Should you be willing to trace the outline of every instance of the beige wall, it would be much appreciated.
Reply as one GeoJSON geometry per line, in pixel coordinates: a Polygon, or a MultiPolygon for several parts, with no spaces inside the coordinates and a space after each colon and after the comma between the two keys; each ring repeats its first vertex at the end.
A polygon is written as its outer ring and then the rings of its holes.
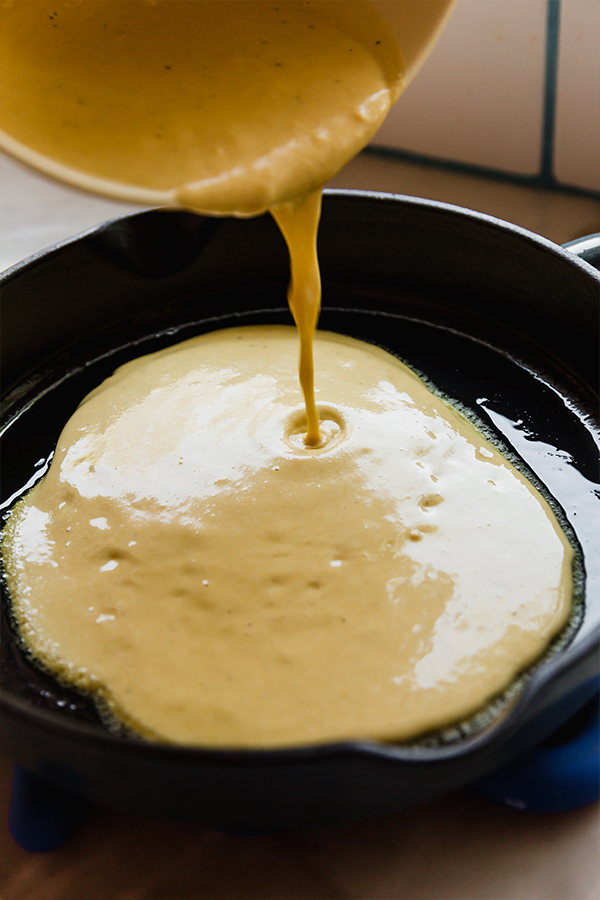
{"type": "MultiPolygon", "coordinates": [[[[542,158],[548,0],[459,0],[430,58],[395,106],[375,140],[376,145],[454,162],[487,168],[522,177],[538,177],[542,158]]],[[[556,183],[600,192],[600,0],[560,0],[559,37],[553,177],[556,183]]],[[[386,4],[388,17],[401,16],[403,8],[417,0],[397,0],[386,4]]]]}

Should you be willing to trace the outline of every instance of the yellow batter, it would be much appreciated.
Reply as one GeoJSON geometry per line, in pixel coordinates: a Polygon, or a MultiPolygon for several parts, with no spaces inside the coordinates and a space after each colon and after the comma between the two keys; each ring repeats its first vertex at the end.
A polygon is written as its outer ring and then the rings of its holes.
{"type": "Polygon", "coordinates": [[[404,69],[398,43],[378,11],[364,0],[74,0],[3,0],[0,10],[0,126],[5,135],[3,146],[19,155],[25,146],[47,161],[44,168],[86,188],[117,196],[121,195],[147,203],[181,205],[214,214],[256,214],[319,187],[370,140],[401,90],[404,69]]]}
{"type": "MultiPolygon", "coordinates": [[[[380,14],[367,0],[89,0],[9,0],[0,6],[0,136],[3,147],[54,175],[85,188],[146,203],[181,206],[210,214],[255,215],[270,208],[289,243],[292,268],[290,303],[300,335],[300,375],[307,408],[309,445],[319,440],[313,389],[312,338],[320,307],[320,282],[316,251],[321,186],[370,140],[403,87],[404,66],[397,40],[380,14]]],[[[421,2],[403,24],[413,58],[427,43],[426,13],[421,2]]],[[[446,5],[433,2],[434,16],[446,5]]]]}
{"type": "Polygon", "coordinates": [[[470,423],[434,395],[410,370],[377,348],[333,334],[317,333],[316,346],[322,445],[307,449],[303,439],[306,427],[293,360],[296,335],[292,328],[274,326],[217,331],[125,365],[86,399],[61,435],[49,473],[17,508],[9,523],[5,554],[15,612],[25,641],[54,672],[101,694],[110,710],[147,736],[181,743],[242,747],[282,746],[350,738],[405,739],[468,715],[509,684],[517,672],[538,656],[570,612],[572,551],[546,502],[470,423]]]}

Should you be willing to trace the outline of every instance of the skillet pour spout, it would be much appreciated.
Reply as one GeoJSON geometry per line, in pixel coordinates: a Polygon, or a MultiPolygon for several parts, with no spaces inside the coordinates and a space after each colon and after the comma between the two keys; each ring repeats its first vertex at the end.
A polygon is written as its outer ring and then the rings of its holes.
{"type": "MultiPolygon", "coordinates": [[[[238,831],[265,831],[381,812],[414,804],[471,782],[539,744],[597,692],[600,627],[600,561],[595,551],[600,511],[598,476],[598,308],[600,272],[570,251],[506,222],[441,203],[383,194],[326,191],[319,240],[324,303],[320,327],[374,341],[402,358],[475,416],[547,493],[579,551],[579,586],[572,621],[550,650],[501,697],[472,719],[404,745],[362,742],[255,751],[169,746],[107,731],[90,700],[70,690],[36,667],[23,651],[11,619],[9,598],[3,588],[1,746],[19,765],[64,788],[106,805],[238,831]]],[[[210,329],[247,323],[290,322],[285,300],[289,272],[285,244],[271,218],[213,220],[174,210],[152,210],[112,221],[26,260],[3,274],[3,494],[5,511],[39,475],[67,418],[85,394],[126,360],[210,329]]]]}

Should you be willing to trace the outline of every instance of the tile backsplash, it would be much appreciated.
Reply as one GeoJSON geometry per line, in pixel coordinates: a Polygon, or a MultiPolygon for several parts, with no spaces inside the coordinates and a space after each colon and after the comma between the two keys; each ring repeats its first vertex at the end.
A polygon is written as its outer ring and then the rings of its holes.
{"type": "MultiPolygon", "coordinates": [[[[600,0],[459,0],[430,58],[395,106],[374,141],[374,145],[408,158],[434,159],[457,166],[499,173],[519,181],[600,193],[600,0]]],[[[386,13],[392,25],[394,4],[386,4],[386,13]]],[[[416,0],[396,0],[397,4],[410,3],[416,0]]]]}
{"type": "Polygon", "coordinates": [[[600,0],[562,0],[560,11],[560,38],[558,50],[558,71],[556,104],[555,175],[558,181],[591,190],[600,191],[600,0]]]}

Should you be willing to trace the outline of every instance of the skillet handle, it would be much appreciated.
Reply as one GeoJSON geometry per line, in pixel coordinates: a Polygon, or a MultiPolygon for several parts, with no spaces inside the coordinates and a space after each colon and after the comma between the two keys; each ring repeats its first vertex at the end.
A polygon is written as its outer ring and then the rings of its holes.
{"type": "Polygon", "coordinates": [[[564,249],[568,250],[576,255],[587,263],[600,270],[600,233],[590,235],[574,240],[562,245],[564,249]]]}

